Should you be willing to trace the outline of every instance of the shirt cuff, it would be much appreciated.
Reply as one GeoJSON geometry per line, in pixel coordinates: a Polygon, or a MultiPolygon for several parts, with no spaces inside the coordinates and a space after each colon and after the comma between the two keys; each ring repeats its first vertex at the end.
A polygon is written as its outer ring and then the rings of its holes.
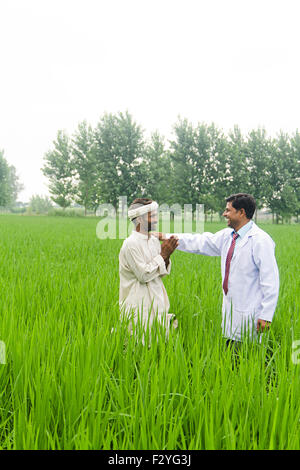
{"type": "Polygon", "coordinates": [[[167,267],[166,269],[165,261],[161,255],[157,255],[154,259],[154,261],[158,264],[159,270],[160,275],[163,275],[168,274],[167,267]]]}
{"type": "Polygon", "coordinates": [[[169,263],[167,269],[166,267],[167,274],[170,274],[171,268],[171,260],[169,257],[169,263]]]}
{"type": "Polygon", "coordinates": [[[273,319],[273,314],[263,314],[263,313],[257,317],[259,318],[257,319],[260,319],[271,323],[273,319]]]}
{"type": "Polygon", "coordinates": [[[160,276],[163,277],[166,275],[169,275],[171,271],[171,260],[169,257],[169,262],[167,268],[166,267],[166,271],[165,273],[160,276]]]}

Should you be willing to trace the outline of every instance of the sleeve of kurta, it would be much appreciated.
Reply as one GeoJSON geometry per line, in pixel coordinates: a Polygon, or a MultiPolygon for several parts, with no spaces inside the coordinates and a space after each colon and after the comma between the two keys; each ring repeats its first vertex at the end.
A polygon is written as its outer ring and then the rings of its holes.
{"type": "MultiPolygon", "coordinates": [[[[226,229],[218,232],[214,234],[209,232],[205,232],[202,234],[191,234],[181,233],[175,234],[179,239],[179,244],[176,250],[178,250],[190,253],[206,255],[207,256],[221,256],[222,247],[225,231],[226,229]]],[[[172,234],[166,234],[166,237],[169,238],[172,234]]]]}
{"type": "MultiPolygon", "coordinates": [[[[128,247],[125,254],[128,265],[138,279],[140,283],[145,283],[149,282],[158,277],[165,275],[169,273],[165,265],[165,262],[162,256],[159,254],[152,259],[149,263],[146,263],[143,256],[141,252],[138,248],[134,247],[128,247]]],[[[170,272],[170,263],[168,268],[170,272]]]]}
{"type": "Polygon", "coordinates": [[[169,259],[169,261],[168,265],[166,269],[166,272],[163,274],[161,274],[161,277],[164,277],[165,275],[169,275],[171,271],[171,259],[169,259]]]}
{"type": "Polygon", "coordinates": [[[275,244],[272,239],[264,239],[260,240],[255,240],[253,244],[253,255],[255,263],[259,271],[259,280],[263,295],[261,306],[261,310],[260,319],[271,322],[277,305],[279,290],[279,273],[275,255],[275,244]]]}

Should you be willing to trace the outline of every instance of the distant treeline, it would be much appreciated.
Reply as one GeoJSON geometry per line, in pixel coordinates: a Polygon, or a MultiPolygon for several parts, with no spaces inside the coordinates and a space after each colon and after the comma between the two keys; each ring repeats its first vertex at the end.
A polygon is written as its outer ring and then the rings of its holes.
{"type": "Polygon", "coordinates": [[[300,208],[300,135],[298,131],[291,136],[281,132],[274,138],[269,137],[263,128],[252,130],[246,137],[236,125],[227,135],[214,124],[200,123],[194,127],[187,119],[179,118],[173,128],[173,137],[169,142],[156,131],[147,140],[140,125],[135,122],[130,114],[126,113],[104,114],[94,129],[87,121],[80,122],[77,129],[71,137],[64,130],[59,130],[52,149],[46,153],[42,170],[49,180],[49,190],[53,201],[64,209],[75,202],[88,210],[96,211],[100,203],[112,203],[117,209],[119,196],[126,196],[129,203],[136,197],[151,197],[160,204],[204,204],[206,213],[223,212],[225,198],[232,193],[241,192],[251,193],[256,199],[258,208],[268,208],[276,221],[287,220],[294,216],[298,219],[300,208]]]}
{"type": "Polygon", "coordinates": [[[23,189],[23,185],[20,183],[19,178],[16,171],[16,168],[8,163],[4,156],[4,151],[0,149],[0,207],[7,208],[13,207],[17,199],[18,193],[23,189]]]}

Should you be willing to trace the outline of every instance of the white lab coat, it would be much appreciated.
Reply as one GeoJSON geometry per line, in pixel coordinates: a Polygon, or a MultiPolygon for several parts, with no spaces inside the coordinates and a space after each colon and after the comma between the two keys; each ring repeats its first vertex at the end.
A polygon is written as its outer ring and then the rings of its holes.
{"type": "MultiPolygon", "coordinates": [[[[161,246],[159,240],[152,235],[148,236],[139,232],[133,231],[131,235],[124,241],[119,256],[119,274],[120,278],[119,297],[119,302],[122,319],[126,318],[130,318],[134,321],[135,325],[141,324],[144,329],[151,328],[155,319],[165,326],[167,332],[168,332],[171,320],[175,316],[168,313],[170,305],[167,293],[162,280],[164,276],[170,274],[171,268],[171,259],[166,269],[165,262],[161,255],[161,246]]],[[[129,324],[130,331],[132,331],[132,323],[129,324]]]]}
{"type": "MultiPolygon", "coordinates": [[[[223,290],[222,321],[223,336],[234,340],[241,341],[246,333],[253,340],[257,337],[256,327],[258,319],[272,321],[278,298],[279,286],[279,275],[275,255],[275,244],[269,235],[254,223],[250,229],[235,247],[230,266],[227,296],[223,290]]],[[[177,249],[186,252],[211,256],[221,256],[222,284],[225,276],[225,264],[228,251],[232,241],[232,228],[226,228],[214,234],[206,232],[202,234],[176,234],[179,238],[179,245],[177,249]]]]}

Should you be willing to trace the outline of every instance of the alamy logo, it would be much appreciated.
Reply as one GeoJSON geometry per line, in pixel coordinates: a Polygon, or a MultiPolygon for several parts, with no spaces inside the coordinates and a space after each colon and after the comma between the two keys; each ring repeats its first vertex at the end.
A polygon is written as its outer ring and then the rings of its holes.
{"type": "Polygon", "coordinates": [[[6,347],[4,342],[2,341],[0,341],[0,364],[6,364],[6,347]]]}
{"type": "Polygon", "coordinates": [[[297,341],[293,341],[292,346],[292,360],[293,364],[297,365],[300,364],[300,340],[295,340],[297,341]]]}
{"type": "MultiPolygon", "coordinates": [[[[173,233],[204,233],[204,204],[198,204],[193,208],[193,204],[185,204],[182,206],[176,203],[170,206],[166,204],[161,204],[157,210],[161,218],[161,232],[170,234],[171,220],[173,221],[173,233]]],[[[100,204],[96,214],[102,218],[97,225],[96,234],[99,239],[126,239],[130,234],[134,227],[132,223],[128,223],[128,208],[126,195],[119,198],[118,212],[112,204],[100,204]]]]}

